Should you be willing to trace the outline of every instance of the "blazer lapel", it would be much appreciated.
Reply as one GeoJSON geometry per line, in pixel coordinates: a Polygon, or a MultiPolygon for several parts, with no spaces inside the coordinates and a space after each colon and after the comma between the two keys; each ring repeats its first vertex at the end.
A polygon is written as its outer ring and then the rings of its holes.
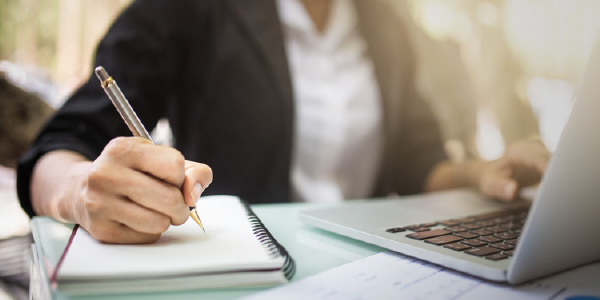
{"type": "Polygon", "coordinates": [[[403,97],[407,97],[409,93],[407,84],[412,84],[410,72],[410,52],[407,52],[407,45],[400,44],[402,32],[397,26],[401,23],[389,18],[395,14],[388,12],[390,8],[379,1],[369,0],[354,0],[358,16],[361,33],[368,45],[368,50],[372,61],[379,86],[382,105],[385,144],[380,166],[380,171],[376,186],[373,192],[374,196],[382,196],[391,191],[394,184],[394,165],[390,163],[394,161],[398,153],[394,153],[392,149],[397,149],[396,144],[402,142],[397,139],[402,124],[401,115],[403,97]]]}
{"type": "Polygon", "coordinates": [[[286,104],[286,109],[293,109],[292,102],[293,96],[290,76],[281,25],[278,15],[276,4],[274,0],[255,0],[251,1],[245,0],[227,0],[231,8],[236,14],[244,27],[248,30],[248,34],[255,43],[258,51],[272,72],[273,76],[273,83],[279,91],[286,104]]]}
{"type": "Polygon", "coordinates": [[[380,94],[382,101],[384,116],[384,123],[386,135],[392,134],[397,131],[400,123],[398,119],[398,114],[401,103],[402,85],[404,80],[402,70],[401,60],[404,51],[394,42],[398,40],[398,32],[397,28],[392,28],[398,23],[380,16],[387,16],[390,13],[380,14],[379,9],[383,8],[381,4],[376,1],[370,0],[355,0],[355,5],[359,20],[360,29],[362,34],[368,45],[369,53],[374,66],[375,71],[380,90],[380,94]]]}

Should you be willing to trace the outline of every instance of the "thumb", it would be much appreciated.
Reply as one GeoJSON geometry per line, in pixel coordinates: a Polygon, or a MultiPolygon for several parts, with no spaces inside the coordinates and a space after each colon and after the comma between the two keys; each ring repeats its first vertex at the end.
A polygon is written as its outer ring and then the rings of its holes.
{"type": "Polygon", "coordinates": [[[181,190],[184,197],[185,201],[188,206],[192,207],[196,206],[198,199],[204,190],[212,181],[212,170],[207,165],[190,161],[186,161],[185,172],[185,180],[181,190]]]}
{"type": "Polygon", "coordinates": [[[515,199],[517,194],[518,188],[518,184],[516,180],[512,179],[508,179],[503,182],[498,183],[498,188],[500,192],[501,190],[501,195],[498,195],[498,197],[504,200],[510,201],[515,199]]]}
{"type": "Polygon", "coordinates": [[[482,184],[481,189],[482,194],[496,198],[506,201],[511,201],[515,199],[517,194],[518,189],[518,185],[517,181],[509,177],[497,176],[488,179],[486,183],[482,184]]]}

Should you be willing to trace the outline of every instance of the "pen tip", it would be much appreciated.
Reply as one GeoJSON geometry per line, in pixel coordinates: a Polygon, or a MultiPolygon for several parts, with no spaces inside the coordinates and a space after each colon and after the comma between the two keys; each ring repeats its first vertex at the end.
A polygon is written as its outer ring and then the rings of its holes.
{"type": "Polygon", "coordinates": [[[193,208],[190,212],[190,215],[193,220],[201,227],[204,232],[206,232],[204,227],[201,222],[196,210],[194,209],[193,208]]]}

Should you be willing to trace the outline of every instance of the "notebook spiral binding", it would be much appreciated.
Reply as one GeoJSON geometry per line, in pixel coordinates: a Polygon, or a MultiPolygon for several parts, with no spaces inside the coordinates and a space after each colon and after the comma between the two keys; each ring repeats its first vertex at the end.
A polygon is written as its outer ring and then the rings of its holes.
{"type": "Polygon", "coordinates": [[[282,270],[286,278],[289,280],[294,276],[296,269],[295,262],[291,256],[283,246],[277,242],[277,241],[271,234],[266,227],[254,213],[247,202],[243,200],[239,200],[248,214],[248,219],[252,227],[252,231],[257,237],[261,244],[265,246],[269,254],[275,257],[281,256],[285,258],[285,262],[282,270]]]}

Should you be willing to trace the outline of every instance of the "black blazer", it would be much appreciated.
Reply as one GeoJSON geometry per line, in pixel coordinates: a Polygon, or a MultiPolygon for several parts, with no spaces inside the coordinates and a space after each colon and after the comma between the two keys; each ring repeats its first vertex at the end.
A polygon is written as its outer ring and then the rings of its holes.
{"type": "MultiPolygon", "coordinates": [[[[282,30],[274,0],[138,0],[126,9],[113,25],[98,46],[94,66],[101,65],[113,76],[147,128],[152,129],[161,117],[167,117],[173,130],[175,145],[187,159],[208,164],[214,172],[214,181],[203,195],[230,194],[239,196],[253,203],[287,202],[290,198],[290,172],[294,119],[294,101],[282,30]]],[[[391,193],[407,194],[421,192],[425,178],[433,165],[445,158],[438,126],[429,108],[416,93],[414,82],[414,61],[408,39],[392,10],[381,2],[372,0],[356,0],[360,26],[374,64],[383,102],[385,133],[385,147],[379,177],[372,196],[381,196],[391,193]]],[[[29,195],[29,182],[34,164],[41,155],[54,149],[68,149],[81,153],[93,161],[113,137],[132,135],[99,85],[99,81],[92,75],[84,85],[76,91],[44,128],[18,166],[18,193],[25,211],[33,216],[29,195]]]]}

